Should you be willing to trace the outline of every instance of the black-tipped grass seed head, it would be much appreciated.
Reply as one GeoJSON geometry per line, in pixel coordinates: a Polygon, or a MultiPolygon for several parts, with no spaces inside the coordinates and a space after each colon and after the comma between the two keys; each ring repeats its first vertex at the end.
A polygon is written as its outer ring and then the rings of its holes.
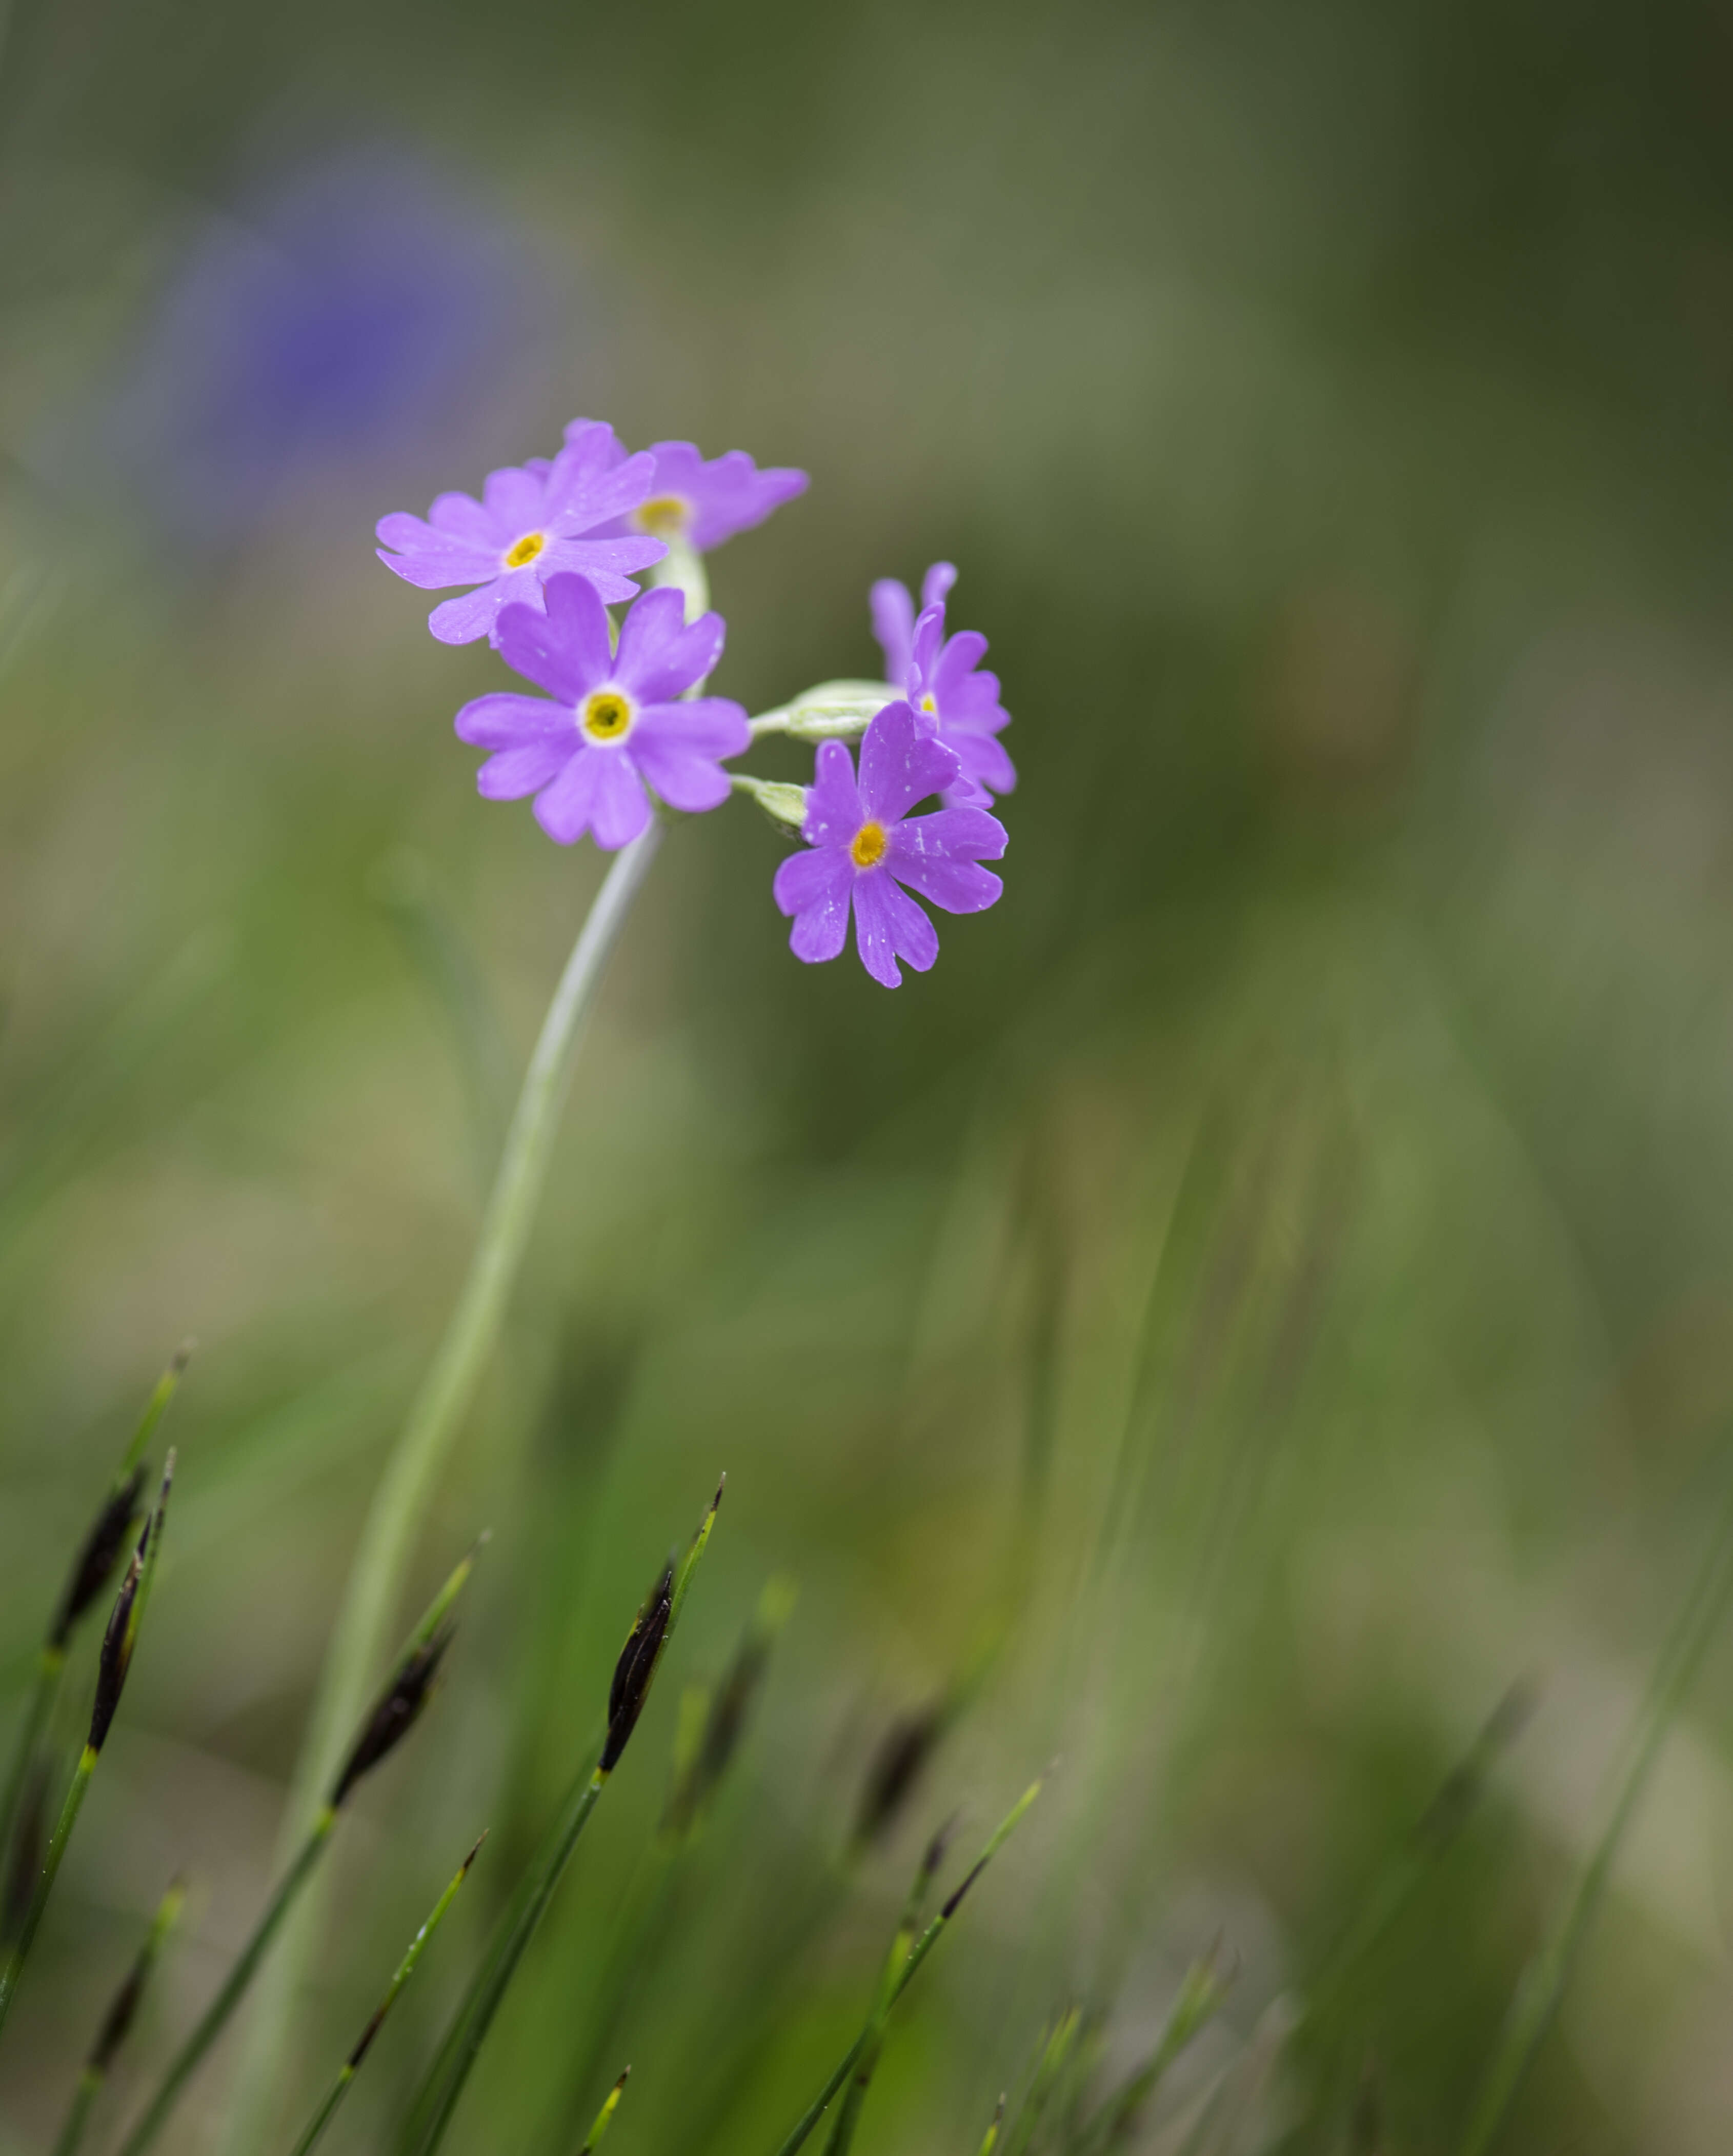
{"type": "Polygon", "coordinates": [[[408,1733],[426,1707],[438,1667],[454,1635],[455,1625],[447,1622],[408,1656],[376,1705],[335,1786],[330,1802],[332,1811],[340,1809],[357,1783],[390,1753],[408,1733]]]}
{"type": "Polygon", "coordinates": [[[609,1691],[608,1731],[599,1771],[609,1774],[623,1754],[643,1708],[671,1614],[674,1573],[672,1562],[665,1566],[650,1594],[638,1613],[616,1666],[609,1691]]]}
{"type": "Polygon", "coordinates": [[[97,1681],[86,1748],[92,1754],[100,1753],[118,1708],[131,1663],[134,1643],[132,1618],[151,1539],[152,1520],[147,1517],[112,1611],[99,1656],[97,1681]]]}
{"type": "Polygon", "coordinates": [[[857,1819],[855,1838],[859,1844],[878,1840],[889,1831],[913,1790],[945,1726],[945,1712],[942,1702],[901,1716],[889,1728],[868,1773],[857,1819]]]}
{"type": "Polygon", "coordinates": [[[49,1636],[50,1647],[64,1652],[77,1625],[105,1590],[141,1517],[140,1499],[149,1469],[141,1460],[121,1485],[110,1493],[92,1524],[72,1568],[49,1636]]]}

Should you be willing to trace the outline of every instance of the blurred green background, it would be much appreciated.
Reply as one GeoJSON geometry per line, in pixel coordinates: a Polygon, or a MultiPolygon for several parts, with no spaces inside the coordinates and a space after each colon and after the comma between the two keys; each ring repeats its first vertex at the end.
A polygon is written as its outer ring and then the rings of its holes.
{"type": "MultiPolygon", "coordinates": [[[[0,1666],[10,1716],[62,1568],[162,1363],[183,1333],[177,1510],[139,1666],[0,2062],[0,2149],[45,2148],[84,2047],[171,1872],[197,1878],[194,1913],[97,2123],[110,2139],[257,1911],[281,1801],[349,1552],[397,1420],[463,1269],[502,1111],[599,870],[477,798],[449,717],[499,663],[434,645],[426,603],[373,561],[372,525],[604,416],[635,446],[686,436],[813,477],[811,494],[712,562],[730,628],[719,690],[756,709],[873,663],[866,593],[956,561],[1016,721],[1005,899],[895,994],[787,951],[774,834],[743,802],[672,836],[585,1043],[553,1179],[504,1350],[418,1564],[418,1592],[485,1522],[494,1542],[448,1680],[414,1741],[369,1784],[346,1832],[337,1921],[304,2002],[290,2111],[300,2114],[474,1833],[494,1836],[331,2145],[387,2146],[393,2119],[489,1920],[575,1768],[647,1579],[720,1471],[729,1500],[666,1676],[486,2055],[452,2147],[561,2156],[629,2058],[617,2155],[770,2152],[857,2024],[922,1835],[966,1805],[966,1852],[1033,1774],[1062,1766],[910,1999],[857,2145],[966,2156],[1052,2017],[1074,2001],[1105,2017],[1103,2069],[1148,2046],[1189,1958],[1219,1935],[1241,1974],[1171,2103],[1245,2060],[1270,2066],[1238,2138],[1212,2147],[1445,2152],[1526,1960],[1605,1816],[1610,1773],[1724,1482],[1733,1373],[1733,25],[1723,9],[867,3],[831,8],[53,0],[15,5],[0,49],[0,1666]],[[680,1689],[723,1668],[767,1579],[800,1585],[750,1737],[617,2017],[599,2030],[609,1957],[644,1887],[680,1689]],[[1271,2039],[1514,1679],[1535,1682],[1538,1710],[1325,2030],[1271,2039]],[[886,1730],[966,1681],[963,1708],[882,1844],[845,1856],[860,1792],[886,1730]],[[1349,2123],[1363,2061],[1380,2091],[1377,2133],[1349,2123]]],[[[1711,1655],[1621,1856],[1612,1895],[1506,2144],[1540,2152],[1719,2151],[1733,2119],[1733,1665],[1711,1655]]],[[[228,2044],[164,2146],[218,2148],[228,2044]]]]}

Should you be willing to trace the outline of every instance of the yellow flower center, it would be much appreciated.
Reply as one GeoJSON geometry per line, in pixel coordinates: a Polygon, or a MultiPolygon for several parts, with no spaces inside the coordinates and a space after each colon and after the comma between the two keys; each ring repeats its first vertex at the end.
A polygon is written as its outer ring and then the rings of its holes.
{"type": "Polygon", "coordinates": [[[684,531],[690,519],[690,506],[683,498],[671,495],[650,497],[633,513],[641,529],[651,535],[665,538],[674,536],[684,531]]]}
{"type": "Polygon", "coordinates": [[[931,691],[922,696],[920,701],[920,708],[923,712],[930,715],[935,713],[936,710],[936,698],[931,691]]]}
{"type": "Polygon", "coordinates": [[[883,825],[876,821],[869,821],[860,827],[851,843],[849,850],[851,856],[857,867],[863,870],[873,867],[883,859],[887,847],[887,837],[883,825]]]}
{"type": "Polygon", "coordinates": [[[514,569],[522,567],[535,560],[543,550],[546,542],[544,533],[535,531],[525,535],[515,542],[504,557],[505,567],[514,569]]]}
{"type": "Polygon", "coordinates": [[[611,742],[620,738],[629,728],[633,711],[627,698],[614,691],[597,691],[588,697],[582,708],[581,724],[592,738],[599,742],[611,742]]]}

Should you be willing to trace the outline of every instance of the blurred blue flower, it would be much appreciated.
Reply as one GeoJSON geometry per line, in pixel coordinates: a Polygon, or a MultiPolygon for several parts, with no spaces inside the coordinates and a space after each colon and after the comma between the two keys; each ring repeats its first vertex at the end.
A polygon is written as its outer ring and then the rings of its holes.
{"type": "Polygon", "coordinates": [[[146,321],[95,429],[105,456],[151,518],[184,540],[220,546],[273,519],[313,484],[350,492],[413,472],[476,432],[478,409],[497,423],[508,390],[526,386],[548,325],[544,284],[522,243],[435,168],[402,151],[361,148],[301,164],[201,234],[183,258],[146,321]]]}

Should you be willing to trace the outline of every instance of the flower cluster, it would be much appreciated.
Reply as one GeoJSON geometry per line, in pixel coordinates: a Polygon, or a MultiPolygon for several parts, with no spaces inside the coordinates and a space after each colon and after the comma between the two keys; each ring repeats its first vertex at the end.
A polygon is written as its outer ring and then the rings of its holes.
{"type": "Polygon", "coordinates": [[[668,442],[631,455],[604,422],[575,420],[557,455],[490,473],[480,496],[442,494],[423,519],[398,512],[379,521],[380,560],[421,589],[469,588],[433,608],[428,627],[444,643],[483,639],[541,695],[498,690],[465,704],[455,720],[460,739],[490,752],[477,783],[487,799],[531,798],[541,828],[564,845],[587,834],[611,850],[643,834],[659,806],[696,814],[746,792],[807,844],[778,869],[772,888],[796,956],[810,963],[838,956],[853,919],[858,955],[875,981],[900,985],[900,962],[925,972],[937,957],[937,932],[916,897],[949,913],[979,912],[996,902],[1003,886],[983,863],[1002,855],[1007,834],[989,808],[1015,785],[1015,771],[998,736],[1009,721],[978,633],[946,634],[946,605],[957,572],[946,562],[928,570],[919,611],[905,586],[888,579],[873,587],[870,608],[885,678],[828,682],[754,720],[734,701],[701,693],[722,652],[726,624],[708,606],[704,556],[806,490],[803,471],[758,466],[738,450],[707,462],[691,443],[668,442]],[[763,733],[816,743],[814,783],[804,788],[724,769],[763,733]]]}

